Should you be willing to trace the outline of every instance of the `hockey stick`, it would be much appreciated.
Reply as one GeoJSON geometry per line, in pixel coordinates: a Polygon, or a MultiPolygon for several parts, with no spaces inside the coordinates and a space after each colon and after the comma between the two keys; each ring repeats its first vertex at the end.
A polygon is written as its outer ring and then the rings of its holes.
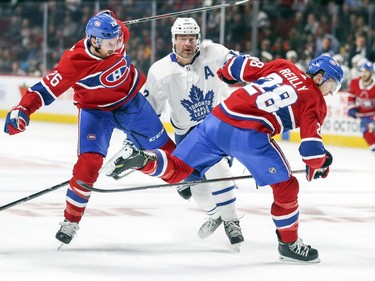
{"type": "Polygon", "coordinates": [[[163,19],[185,14],[197,13],[198,12],[210,10],[227,7],[239,5],[251,1],[249,0],[241,0],[243,1],[238,1],[231,3],[226,3],[217,5],[198,8],[187,10],[165,14],[152,16],[151,17],[147,17],[131,20],[126,21],[122,22],[126,25],[129,25],[137,23],[147,22],[149,21],[163,19]]]}
{"type": "MultiPolygon", "coordinates": [[[[205,180],[196,180],[171,184],[163,184],[143,186],[130,187],[126,188],[112,189],[105,189],[92,187],[81,181],[77,180],[77,184],[84,188],[88,189],[89,190],[101,193],[108,193],[121,192],[134,191],[150,189],[161,188],[166,187],[170,187],[174,186],[178,188],[182,188],[188,186],[192,186],[197,184],[206,183],[210,183],[222,181],[249,179],[253,178],[253,176],[251,175],[247,175],[245,176],[240,176],[221,178],[205,180]]],[[[292,171],[292,174],[296,174],[305,173],[305,169],[301,170],[298,170],[292,171]]]]}
{"type": "MultiPolygon", "coordinates": [[[[35,198],[39,197],[47,193],[51,192],[60,188],[66,185],[68,185],[69,181],[70,180],[63,182],[54,186],[48,188],[38,192],[25,197],[9,203],[0,207],[0,211],[2,211],[12,207],[31,200],[35,198]]],[[[130,170],[126,172],[117,176],[113,177],[116,180],[118,180],[137,170],[130,170]]]]}
{"type": "Polygon", "coordinates": [[[9,208],[17,205],[28,201],[38,197],[42,195],[50,192],[60,188],[68,184],[69,183],[69,179],[68,181],[63,182],[54,186],[48,188],[38,192],[25,197],[7,204],[2,206],[0,206],[0,211],[2,211],[9,208]]]}

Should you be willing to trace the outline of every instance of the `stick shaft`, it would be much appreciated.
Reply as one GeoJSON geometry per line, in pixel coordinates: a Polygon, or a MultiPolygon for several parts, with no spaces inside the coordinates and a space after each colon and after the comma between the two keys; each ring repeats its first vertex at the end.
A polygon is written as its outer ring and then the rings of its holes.
{"type": "Polygon", "coordinates": [[[69,183],[69,179],[68,181],[63,182],[54,186],[48,188],[38,192],[22,198],[18,200],[14,201],[2,206],[0,206],[0,211],[7,209],[25,202],[29,201],[42,195],[53,191],[62,187],[68,184],[69,183]]]}
{"type": "Polygon", "coordinates": [[[137,23],[147,22],[149,21],[163,19],[181,15],[189,14],[194,13],[211,10],[221,8],[233,6],[242,4],[251,1],[249,0],[241,0],[243,1],[238,1],[230,3],[226,3],[212,6],[209,6],[198,8],[187,10],[175,12],[147,17],[131,20],[126,21],[122,22],[126,25],[129,25],[137,23]]]}
{"type": "MultiPolygon", "coordinates": [[[[83,182],[78,180],[77,183],[81,186],[89,190],[101,193],[107,193],[124,192],[151,189],[167,187],[173,187],[171,186],[180,187],[192,186],[194,185],[204,183],[210,183],[222,181],[249,179],[253,178],[253,176],[251,175],[246,175],[244,176],[240,176],[221,178],[205,180],[197,180],[178,183],[172,184],[163,184],[143,186],[129,187],[125,188],[111,189],[107,189],[97,188],[90,186],[83,182]]],[[[301,170],[298,170],[292,171],[292,174],[296,174],[305,173],[305,169],[301,170]]]]}

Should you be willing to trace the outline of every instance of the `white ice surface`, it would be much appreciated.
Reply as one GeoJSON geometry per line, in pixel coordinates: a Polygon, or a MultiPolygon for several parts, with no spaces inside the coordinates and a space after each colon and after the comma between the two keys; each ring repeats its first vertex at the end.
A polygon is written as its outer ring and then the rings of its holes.
{"type": "MultiPolygon", "coordinates": [[[[62,219],[65,202],[65,187],[0,212],[0,281],[53,280],[127,280],[131,281],[184,280],[204,281],[209,280],[261,281],[266,280],[311,280],[370,281],[375,279],[375,158],[368,150],[328,146],[335,159],[329,178],[308,183],[302,174],[297,175],[300,182],[300,235],[303,240],[319,250],[322,263],[311,265],[294,265],[278,262],[277,243],[274,227],[269,211],[273,199],[269,186],[257,189],[252,179],[237,181],[237,204],[239,212],[245,216],[240,220],[245,240],[239,253],[232,251],[222,227],[206,240],[200,240],[196,234],[205,217],[193,201],[184,201],[172,187],[167,188],[108,194],[97,193],[93,194],[81,223],[78,235],[70,244],[57,251],[59,244],[54,237],[62,219]]],[[[0,135],[0,202],[1,206],[70,179],[72,167],[76,160],[76,125],[31,122],[26,132],[15,136],[0,135]]],[[[117,181],[101,175],[96,186],[111,188],[164,183],[135,171],[127,177],[117,181]]],[[[298,145],[279,141],[294,170],[304,169],[303,164],[298,153],[298,145]]],[[[113,137],[109,157],[120,148],[123,136],[116,132],[113,137]]],[[[243,175],[243,167],[236,162],[233,171],[233,175],[243,175]]]]}

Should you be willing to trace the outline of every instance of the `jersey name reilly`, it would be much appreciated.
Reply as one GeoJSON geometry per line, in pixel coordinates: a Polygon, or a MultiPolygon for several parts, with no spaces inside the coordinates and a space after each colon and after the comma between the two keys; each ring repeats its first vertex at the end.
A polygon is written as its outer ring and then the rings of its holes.
{"type": "Polygon", "coordinates": [[[301,91],[308,90],[308,89],[306,86],[298,87],[299,85],[303,84],[303,83],[299,77],[293,72],[288,68],[287,69],[283,69],[279,71],[280,74],[286,78],[289,82],[297,91],[301,91]]]}

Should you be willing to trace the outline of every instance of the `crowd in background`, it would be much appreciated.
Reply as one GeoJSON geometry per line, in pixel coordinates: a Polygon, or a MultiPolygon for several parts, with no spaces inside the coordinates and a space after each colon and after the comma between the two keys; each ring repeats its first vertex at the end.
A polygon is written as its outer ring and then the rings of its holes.
{"type": "MultiPolygon", "coordinates": [[[[371,26],[373,21],[374,1],[368,0],[343,0],[339,1],[319,0],[265,0],[259,1],[259,11],[254,22],[252,10],[254,0],[242,5],[226,7],[225,20],[225,36],[223,44],[229,48],[256,56],[266,61],[277,58],[286,58],[292,60],[303,69],[307,60],[324,53],[334,56],[346,69],[347,74],[344,86],[355,76],[356,65],[362,63],[366,60],[375,61],[375,28],[371,26]],[[257,26],[256,50],[251,50],[253,25],[255,21],[257,26]]],[[[141,18],[152,15],[152,0],[126,0],[92,1],[76,0],[54,1],[13,1],[0,2],[0,24],[1,28],[0,53],[0,74],[7,74],[41,76],[51,70],[58,62],[64,50],[68,49],[77,41],[83,38],[87,20],[99,10],[110,9],[116,12],[119,19],[126,20],[141,18]],[[43,2],[48,4],[48,37],[44,43],[43,22],[44,18],[43,2]],[[43,42],[47,47],[47,64],[43,64],[43,42]]],[[[151,53],[155,61],[171,52],[170,28],[176,18],[168,18],[156,21],[155,48],[151,50],[151,22],[128,25],[131,35],[127,48],[133,64],[146,74],[151,63],[151,53]]],[[[155,1],[157,14],[161,14],[202,7],[203,3],[214,5],[224,3],[220,0],[173,0],[155,1]]],[[[205,37],[215,42],[220,42],[220,8],[206,12],[205,37]]],[[[198,23],[202,23],[202,13],[192,14],[198,23]]]]}

